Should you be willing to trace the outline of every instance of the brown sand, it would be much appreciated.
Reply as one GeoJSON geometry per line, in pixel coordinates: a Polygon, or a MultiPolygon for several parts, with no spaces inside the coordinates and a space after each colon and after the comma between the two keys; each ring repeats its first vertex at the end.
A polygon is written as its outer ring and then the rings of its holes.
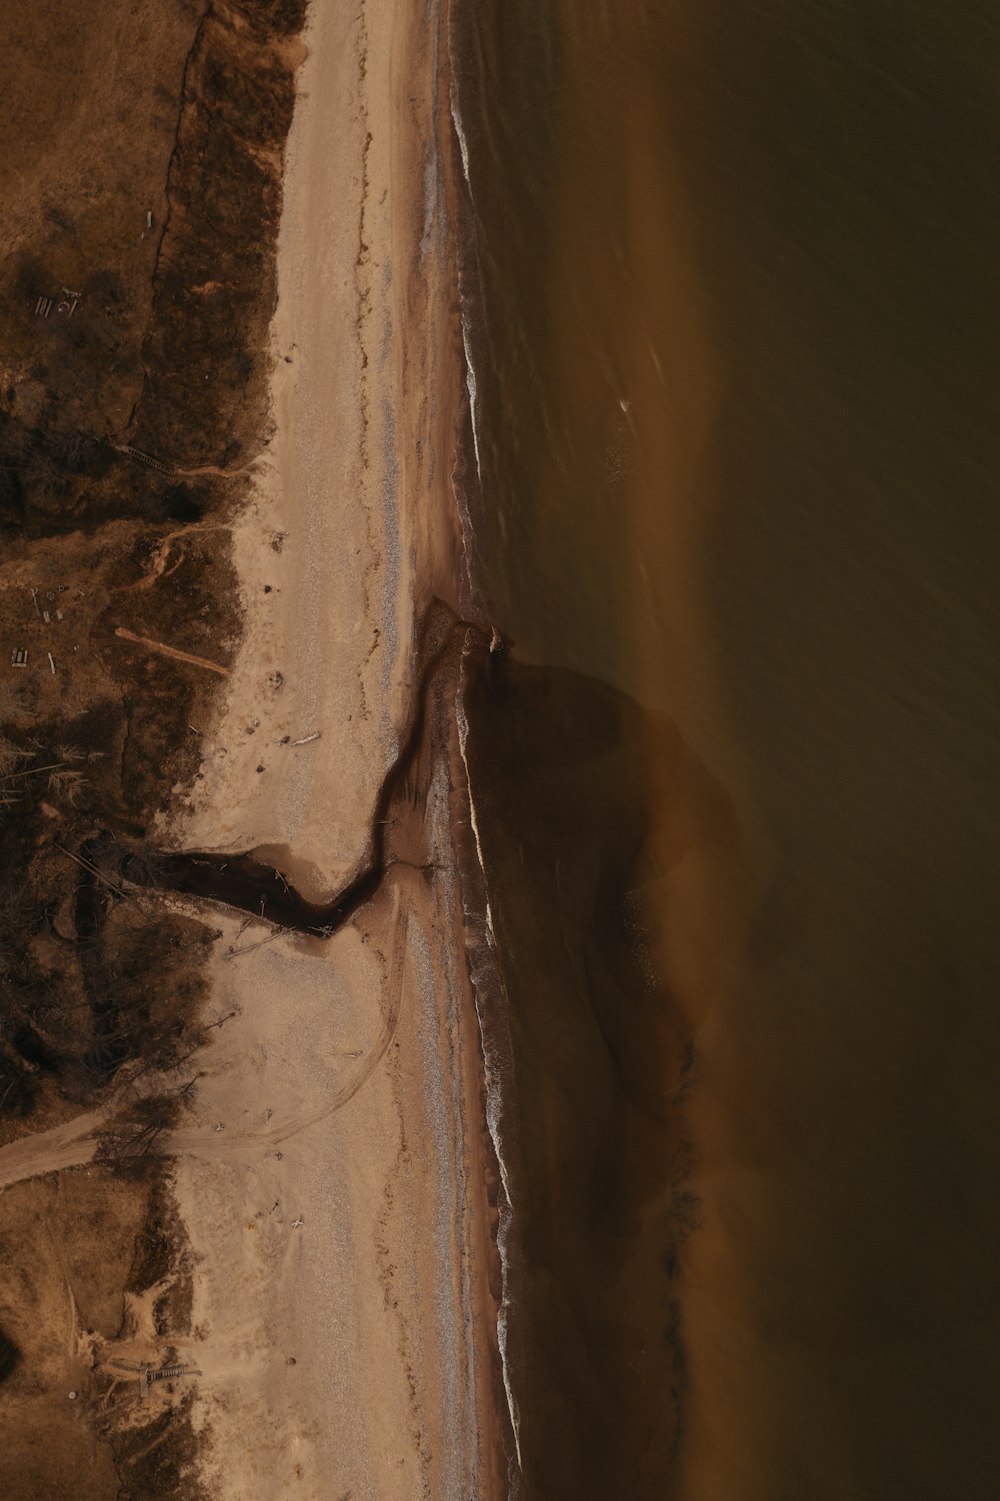
{"type": "Polygon", "coordinates": [[[279,305],[273,327],[275,431],[253,502],[235,529],[234,551],[243,587],[246,632],[223,715],[206,739],[203,778],[182,822],[183,844],[218,850],[268,846],[305,895],[321,900],[341,888],[363,856],[375,794],[394,756],[411,705],[413,644],[419,611],[434,593],[452,593],[456,547],[449,482],[454,416],[449,400],[461,377],[446,365],[455,345],[446,237],[437,174],[439,115],[438,6],[421,25],[396,5],[368,15],[340,2],[315,7],[304,39],[311,52],[300,72],[299,101],[290,137],[279,248],[279,305]],[[290,743],[318,732],[322,738],[302,748],[290,743]]]}
{"type": "MultiPolygon", "coordinates": [[[[201,1375],[193,1407],[210,1493],[220,1501],[272,1501],[276,1497],[487,1497],[506,1491],[498,1379],[479,1038],[465,970],[461,910],[449,835],[449,744],[442,725],[439,763],[412,829],[416,865],[393,865],[372,902],[328,943],[278,935],[220,913],[211,1007],[220,1018],[192,1113],[175,1137],[177,1199],[196,1262],[193,1317],[201,1375]]],[[[450,478],[453,412],[429,393],[460,391],[460,374],[447,366],[455,341],[436,139],[447,82],[438,65],[440,16],[431,5],[423,22],[396,4],[370,12],[329,0],[313,9],[290,144],[279,255],[279,307],[274,326],[276,430],[254,499],[234,532],[246,631],[216,722],[205,729],[203,779],[169,832],[174,844],[219,850],[263,848],[308,897],[329,896],[345,883],[365,856],[376,795],[412,712],[414,637],[423,605],[456,571],[450,478]]]]}

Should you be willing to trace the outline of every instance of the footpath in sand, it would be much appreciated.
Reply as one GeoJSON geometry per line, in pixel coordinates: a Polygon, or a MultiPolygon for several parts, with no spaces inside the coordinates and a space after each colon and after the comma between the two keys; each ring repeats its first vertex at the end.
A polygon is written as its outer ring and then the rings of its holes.
{"type": "MultiPolygon", "coordinates": [[[[193,1107],[173,1140],[176,1196],[195,1260],[194,1317],[200,1370],[193,1420],[204,1437],[204,1480],[216,1500],[482,1498],[508,1491],[497,1351],[495,1280],[479,1038],[466,974],[461,903],[450,842],[455,738],[442,714],[411,798],[402,844],[373,899],[328,941],[286,935],[218,909],[211,1012],[218,1018],[193,1107]]],[[[432,3],[421,21],[402,3],[363,9],[327,0],[312,9],[290,143],[280,244],[273,394],[276,428],[253,501],[236,529],[235,554],[244,597],[245,638],[213,724],[205,726],[202,777],[168,834],[176,848],[262,852],[306,898],[329,899],[364,865],[377,795],[415,713],[415,644],[424,607],[456,571],[451,482],[454,411],[433,392],[459,392],[440,159],[447,119],[443,18],[432,3]]]]}

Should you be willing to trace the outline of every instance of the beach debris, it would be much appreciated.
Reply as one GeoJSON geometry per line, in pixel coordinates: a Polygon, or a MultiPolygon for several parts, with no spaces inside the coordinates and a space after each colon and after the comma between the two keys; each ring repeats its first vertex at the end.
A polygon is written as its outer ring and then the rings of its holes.
{"type": "Polygon", "coordinates": [[[280,1201],[275,1201],[270,1210],[268,1214],[273,1214],[280,1206],[280,1201]]]}
{"type": "Polygon", "coordinates": [[[20,668],[26,668],[28,664],[28,652],[27,648],[19,647],[13,649],[11,657],[11,665],[20,668]]]}
{"type": "Polygon", "coordinates": [[[38,602],[38,590],[34,588],[31,588],[32,599],[37,613],[40,616],[42,612],[38,602]]]}
{"type": "Polygon", "coordinates": [[[265,1108],[264,1115],[265,1121],[269,1121],[271,1119],[273,1112],[271,1108],[265,1108]]]}
{"type": "Polygon", "coordinates": [[[53,657],[51,652],[47,652],[48,659],[50,666],[51,675],[55,675],[56,671],[53,657]]]}
{"type": "Polygon", "coordinates": [[[41,296],[37,298],[33,315],[47,319],[55,305],[57,314],[72,317],[82,294],[62,289],[63,299],[57,302],[54,297],[41,296]]]}
{"type": "Polygon", "coordinates": [[[118,886],[113,883],[96,865],[58,843],[54,841],[54,847],[84,869],[94,876],[116,894],[126,900],[128,899],[128,894],[118,886]]]}
{"type": "Polygon", "coordinates": [[[139,1397],[145,1399],[152,1383],[185,1375],[201,1375],[201,1370],[195,1367],[187,1367],[177,1364],[167,1365],[155,1371],[148,1363],[141,1364],[126,1360],[114,1359],[107,1362],[111,1368],[133,1375],[139,1375],[139,1397]]]}
{"type": "Polygon", "coordinates": [[[42,617],[45,623],[47,624],[51,623],[51,618],[50,613],[47,609],[42,612],[42,617]]]}
{"type": "Polygon", "coordinates": [[[221,1029],[225,1022],[237,1015],[237,1011],[233,1008],[230,1012],[220,1016],[213,1022],[206,1024],[205,1028],[206,1030],[217,1027],[221,1029]]]}
{"type": "Polygon", "coordinates": [[[292,1228],[297,1229],[302,1227],[304,1223],[304,1218],[300,1214],[292,1223],[292,1228]]]}
{"type": "Polygon", "coordinates": [[[321,738],[321,731],[316,731],[309,735],[300,739],[291,742],[292,746],[299,746],[311,743],[321,738]]]}
{"type": "Polygon", "coordinates": [[[72,1401],[76,1400],[78,1394],[76,1390],[70,1390],[67,1395],[69,1400],[72,1401]]]}
{"type": "Polygon", "coordinates": [[[291,738],[289,734],[285,734],[285,735],[272,741],[273,744],[279,745],[288,744],[291,738]]]}
{"type": "Polygon", "coordinates": [[[216,1134],[225,1130],[225,1125],[222,1121],[215,1124],[213,1129],[216,1134]]]}
{"type": "Polygon", "coordinates": [[[121,453],[150,468],[169,476],[175,475],[177,471],[175,467],[129,445],[119,447],[115,445],[121,453]]]}
{"type": "Polygon", "coordinates": [[[200,1369],[193,1367],[187,1367],[177,1364],[172,1364],[155,1371],[145,1367],[148,1382],[171,1379],[184,1375],[201,1375],[200,1369]]]}
{"type": "Polygon", "coordinates": [[[275,924],[272,931],[265,937],[240,949],[231,947],[225,956],[227,960],[249,953],[272,942],[279,937],[291,930],[279,924],[275,924]]]}

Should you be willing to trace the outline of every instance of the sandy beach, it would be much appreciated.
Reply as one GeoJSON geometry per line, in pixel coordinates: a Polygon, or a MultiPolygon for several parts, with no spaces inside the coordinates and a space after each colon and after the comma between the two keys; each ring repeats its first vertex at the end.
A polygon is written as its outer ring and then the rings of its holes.
{"type": "MultiPolygon", "coordinates": [[[[221,1501],[269,1501],[275,1497],[485,1497],[507,1493],[489,1183],[478,1031],[464,961],[463,919],[451,843],[454,732],[444,720],[428,728],[408,815],[398,811],[392,863],[374,899],[329,941],[305,939],[218,912],[209,1019],[218,1019],[191,1111],[173,1141],[176,1198],[190,1246],[198,1384],[193,1411],[208,1490],[221,1501]]],[[[175,848],[261,852],[308,899],[329,899],[357,873],[370,849],[375,802],[415,714],[416,638],[428,599],[457,591],[457,545],[449,483],[458,381],[438,135],[445,84],[439,7],[417,20],[400,4],[369,11],[328,2],[312,8],[285,173],[274,328],[273,435],[234,541],[245,637],[214,721],[203,732],[202,779],[164,830],[175,848]]]]}

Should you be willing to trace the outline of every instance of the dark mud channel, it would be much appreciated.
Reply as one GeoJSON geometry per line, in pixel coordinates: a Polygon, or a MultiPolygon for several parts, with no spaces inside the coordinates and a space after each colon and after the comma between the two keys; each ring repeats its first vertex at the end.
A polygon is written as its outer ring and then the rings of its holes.
{"type": "Polygon", "coordinates": [[[330,937],[377,893],[387,867],[382,838],[365,869],[330,904],[318,905],[305,900],[274,866],[257,859],[252,852],[226,856],[197,853],[162,856],[152,874],[146,861],[128,856],[122,861],[122,876],[131,883],[177,892],[224,904],[289,930],[323,938],[330,937]]]}
{"type": "Polygon", "coordinates": [[[196,852],[150,854],[123,852],[116,863],[119,877],[135,885],[176,892],[218,902],[304,935],[330,938],[379,890],[388,868],[398,860],[391,837],[393,805],[420,802],[430,760],[443,734],[441,701],[456,682],[462,644],[473,637],[486,664],[502,659],[502,650],[488,657],[482,628],[459,619],[446,604],[435,600],[426,614],[419,638],[417,661],[422,664],[414,696],[412,714],[398,754],[386,774],[374,804],[368,857],[360,871],[332,901],[321,905],[305,899],[274,865],[257,857],[255,851],[227,854],[196,852]]]}

